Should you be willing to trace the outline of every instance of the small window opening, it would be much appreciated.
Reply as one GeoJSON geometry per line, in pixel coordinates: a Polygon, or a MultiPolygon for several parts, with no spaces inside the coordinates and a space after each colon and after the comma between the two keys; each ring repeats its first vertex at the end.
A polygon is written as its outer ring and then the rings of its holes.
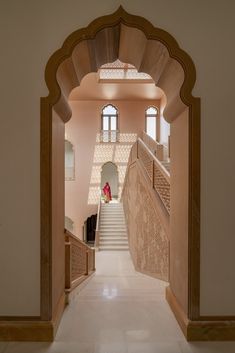
{"type": "Polygon", "coordinates": [[[146,132],[149,136],[155,140],[156,140],[157,134],[157,108],[150,106],[146,111],[146,132]]]}
{"type": "Polygon", "coordinates": [[[101,136],[101,141],[104,142],[117,142],[118,140],[118,111],[116,107],[110,104],[103,108],[101,117],[102,121],[101,136]]]}

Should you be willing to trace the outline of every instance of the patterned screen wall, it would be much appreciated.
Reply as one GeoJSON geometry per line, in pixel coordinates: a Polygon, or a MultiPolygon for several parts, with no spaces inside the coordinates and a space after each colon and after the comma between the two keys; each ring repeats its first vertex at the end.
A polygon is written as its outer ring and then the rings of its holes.
{"type": "Polygon", "coordinates": [[[102,167],[108,162],[112,162],[117,166],[118,178],[118,200],[120,198],[125,177],[126,170],[131,149],[133,145],[137,139],[137,133],[119,133],[119,143],[103,143],[101,137],[100,139],[100,134],[97,134],[92,166],[90,182],[89,186],[88,203],[90,205],[99,203],[102,185],[101,181],[101,177],[102,167]]]}

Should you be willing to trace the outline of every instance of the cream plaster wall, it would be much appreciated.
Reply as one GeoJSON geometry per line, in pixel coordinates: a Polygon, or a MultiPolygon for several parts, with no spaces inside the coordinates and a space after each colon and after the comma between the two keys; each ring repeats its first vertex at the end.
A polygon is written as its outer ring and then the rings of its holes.
{"type": "Polygon", "coordinates": [[[85,26],[96,17],[114,12],[121,3],[129,13],[144,16],[156,26],[164,29],[173,35],[183,49],[193,57],[197,72],[197,79],[194,94],[202,97],[202,166],[201,251],[201,313],[217,315],[235,314],[235,284],[234,277],[235,259],[234,254],[235,242],[234,231],[235,227],[234,206],[235,187],[234,182],[234,148],[233,144],[235,127],[234,112],[234,93],[235,59],[234,36],[235,2],[230,0],[223,1],[185,0],[103,0],[99,1],[91,0],[84,1],[78,0],[50,0],[36,1],[23,0],[19,1],[2,1],[0,7],[1,39],[1,98],[0,113],[1,125],[0,132],[1,174],[0,193],[1,197],[0,230],[1,237],[0,258],[1,277],[0,282],[5,291],[0,291],[0,315],[39,315],[39,294],[40,274],[39,261],[40,249],[39,228],[40,213],[39,190],[39,97],[48,94],[44,82],[44,71],[46,63],[51,54],[61,46],[64,40],[72,31],[85,26]]]}
{"type": "Polygon", "coordinates": [[[145,119],[145,108],[150,104],[159,105],[159,101],[126,101],[113,100],[111,101],[101,100],[95,101],[69,101],[72,108],[72,118],[66,125],[66,138],[74,144],[75,158],[75,181],[65,181],[65,214],[74,221],[74,232],[78,237],[82,238],[82,227],[86,218],[97,212],[97,203],[98,201],[97,192],[100,188],[101,166],[108,161],[112,161],[118,166],[119,178],[119,187],[121,187],[124,181],[124,175],[122,175],[125,171],[128,160],[130,148],[135,140],[135,135],[140,135],[144,129],[145,119]],[[118,128],[120,132],[120,141],[115,148],[114,144],[103,144],[97,143],[97,135],[100,131],[101,127],[101,113],[103,106],[109,103],[114,104],[118,110],[118,128]]]}

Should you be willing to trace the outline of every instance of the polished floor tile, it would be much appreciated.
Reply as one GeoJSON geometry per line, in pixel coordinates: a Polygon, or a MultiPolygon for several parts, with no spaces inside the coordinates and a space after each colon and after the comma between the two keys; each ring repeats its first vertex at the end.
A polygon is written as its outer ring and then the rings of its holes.
{"type": "Polygon", "coordinates": [[[7,347],[8,343],[9,342],[0,342],[0,353],[4,353],[7,347]]]}
{"type": "Polygon", "coordinates": [[[180,347],[177,342],[175,343],[164,342],[158,341],[160,342],[156,342],[136,343],[132,343],[128,344],[127,351],[127,353],[182,353],[180,347]]]}
{"type": "Polygon", "coordinates": [[[173,342],[184,339],[183,335],[169,307],[164,298],[166,283],[136,272],[132,263],[129,252],[97,252],[96,264],[97,270],[95,275],[83,288],[66,309],[56,339],[58,341],[97,342],[96,350],[104,350],[113,346],[114,352],[118,347],[123,351],[127,351],[127,345],[133,343],[146,343],[163,339],[173,342]]]}
{"type": "Polygon", "coordinates": [[[94,353],[94,344],[90,343],[76,342],[65,342],[67,343],[61,342],[46,343],[20,342],[13,342],[15,343],[10,343],[7,349],[4,353],[94,353]]]}
{"type": "Polygon", "coordinates": [[[180,342],[180,345],[182,353],[235,353],[235,342],[188,342],[184,341],[186,342],[180,342]]]}
{"type": "Polygon", "coordinates": [[[235,342],[205,342],[187,343],[165,299],[165,288],[167,283],[136,272],[132,263],[129,252],[125,251],[111,252],[96,252],[96,273],[79,287],[72,292],[70,303],[66,308],[54,343],[9,343],[0,345],[0,353],[235,353],[235,342]]]}

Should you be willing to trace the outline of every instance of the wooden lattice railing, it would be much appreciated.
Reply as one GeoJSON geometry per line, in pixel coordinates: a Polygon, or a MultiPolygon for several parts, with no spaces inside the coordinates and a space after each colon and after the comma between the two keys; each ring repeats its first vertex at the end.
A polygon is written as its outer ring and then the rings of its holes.
{"type": "MultiPolygon", "coordinates": [[[[156,191],[160,198],[168,213],[170,213],[170,175],[166,168],[162,164],[141,139],[139,138],[132,148],[129,159],[129,165],[138,159],[143,167],[151,183],[154,190],[156,191]]],[[[126,181],[125,179],[123,190],[124,189],[126,181]]]]}
{"type": "Polygon", "coordinates": [[[95,250],[91,248],[84,243],[79,239],[67,230],[65,230],[65,291],[69,292],[82,282],[86,278],[95,271],[95,250]]]}

